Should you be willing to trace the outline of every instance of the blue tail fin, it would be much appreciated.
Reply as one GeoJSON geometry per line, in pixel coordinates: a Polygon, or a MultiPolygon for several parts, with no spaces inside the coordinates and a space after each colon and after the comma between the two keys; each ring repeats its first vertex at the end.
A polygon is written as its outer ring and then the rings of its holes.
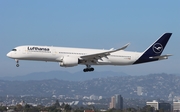
{"type": "Polygon", "coordinates": [[[159,59],[150,59],[150,57],[160,56],[163,51],[164,50],[167,43],[172,34],[173,33],[166,33],[164,34],[156,41],[150,46],[149,47],[149,48],[144,51],[142,55],[134,64],[142,63],[147,62],[153,61],[157,61],[159,59]]]}

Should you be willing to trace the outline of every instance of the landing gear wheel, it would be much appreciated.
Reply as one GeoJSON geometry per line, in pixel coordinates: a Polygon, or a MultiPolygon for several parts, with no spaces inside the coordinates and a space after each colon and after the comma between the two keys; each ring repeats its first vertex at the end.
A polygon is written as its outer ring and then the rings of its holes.
{"type": "Polygon", "coordinates": [[[16,64],[16,67],[19,67],[19,64],[16,64]]]}
{"type": "Polygon", "coordinates": [[[84,72],[87,72],[87,69],[83,69],[84,72]]]}
{"type": "Polygon", "coordinates": [[[90,68],[90,71],[94,71],[94,68],[90,68]]]}
{"type": "Polygon", "coordinates": [[[91,67],[91,65],[86,65],[86,68],[82,70],[85,72],[95,71],[93,70],[95,69],[91,67]]]}
{"type": "Polygon", "coordinates": [[[85,72],[89,72],[94,71],[94,68],[86,68],[82,70],[85,72]]]}

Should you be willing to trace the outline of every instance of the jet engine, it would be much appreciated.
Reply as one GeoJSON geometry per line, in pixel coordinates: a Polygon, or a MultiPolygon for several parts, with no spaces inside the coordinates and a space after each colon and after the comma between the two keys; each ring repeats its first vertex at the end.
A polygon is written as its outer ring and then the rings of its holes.
{"type": "Polygon", "coordinates": [[[78,64],[78,58],[76,57],[63,57],[62,61],[59,63],[61,67],[71,67],[79,65],[78,64]]]}

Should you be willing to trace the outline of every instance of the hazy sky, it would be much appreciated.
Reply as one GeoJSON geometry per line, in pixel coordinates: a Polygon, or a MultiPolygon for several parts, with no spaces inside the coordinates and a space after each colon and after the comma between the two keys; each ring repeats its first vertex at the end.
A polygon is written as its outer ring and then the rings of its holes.
{"type": "Polygon", "coordinates": [[[74,1],[65,1],[55,0],[51,1],[43,0],[28,0],[30,1],[16,0],[10,1],[4,0],[0,0],[0,46],[1,50],[0,57],[0,76],[8,76],[25,75],[32,72],[36,72],[58,70],[73,72],[81,71],[86,67],[81,65],[71,68],[60,68],[58,63],[46,62],[24,61],[20,61],[20,67],[17,69],[15,61],[6,57],[6,54],[13,48],[20,45],[48,45],[70,47],[79,47],[103,49],[118,48],[130,42],[132,44],[125,50],[139,51],[143,51],[165,32],[172,32],[173,34],[163,53],[164,54],[172,54],[174,55],[167,60],[138,65],[126,66],[94,66],[95,71],[109,71],[124,72],[130,75],[143,75],[151,73],[180,73],[180,44],[179,46],[180,38],[180,13],[179,0],[169,1],[171,0],[154,0],[148,1],[140,0],[136,1],[118,0],[108,1],[104,0],[74,1]]]}

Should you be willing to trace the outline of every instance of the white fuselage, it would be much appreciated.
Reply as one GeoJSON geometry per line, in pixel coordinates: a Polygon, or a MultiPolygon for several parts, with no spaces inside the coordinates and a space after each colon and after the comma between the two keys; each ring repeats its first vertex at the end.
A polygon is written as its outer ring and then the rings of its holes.
{"type": "Polygon", "coordinates": [[[27,60],[42,61],[46,61],[59,62],[60,67],[71,67],[76,66],[79,64],[86,65],[86,68],[82,70],[85,72],[94,71],[94,68],[91,67],[91,65],[128,65],[137,64],[155,61],[166,59],[170,56],[172,56],[168,54],[166,55],[161,55],[168,41],[172,34],[173,33],[165,33],[151,45],[143,52],[142,53],[136,52],[124,51],[125,48],[127,48],[129,44],[124,45],[123,47],[117,49],[105,50],[96,49],[76,48],[61,47],[45,46],[36,46],[32,45],[20,46],[13,49],[6,55],[9,57],[16,60],[16,64],[17,62],[16,66],[19,67],[19,60],[27,60]]]}
{"type": "MultiPolygon", "coordinates": [[[[90,49],[80,48],[76,48],[60,47],[56,47],[50,46],[52,47],[46,46],[34,46],[30,45],[28,46],[20,46],[15,48],[7,54],[7,56],[14,59],[23,60],[27,60],[44,61],[61,62],[64,57],[71,57],[79,59],[81,59],[81,56],[93,54],[97,54],[95,53],[110,51],[108,50],[90,49]]],[[[78,64],[82,64],[87,65],[87,64],[94,65],[130,65],[134,63],[142,54],[143,53],[124,51],[125,50],[122,50],[115,52],[105,57],[100,58],[102,59],[97,59],[97,62],[85,61],[81,61],[83,62],[78,64]]]]}

